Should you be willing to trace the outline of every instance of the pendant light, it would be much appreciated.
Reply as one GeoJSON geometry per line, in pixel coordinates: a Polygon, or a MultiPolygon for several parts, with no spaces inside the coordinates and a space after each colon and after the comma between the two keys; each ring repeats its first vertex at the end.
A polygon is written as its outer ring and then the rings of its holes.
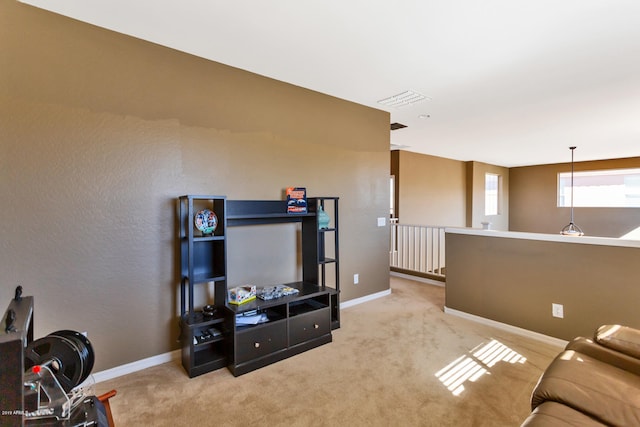
{"type": "Polygon", "coordinates": [[[573,203],[574,181],[574,151],[576,147],[574,146],[568,148],[571,150],[571,182],[570,219],[570,223],[563,228],[560,233],[561,235],[570,236],[583,236],[584,232],[574,223],[574,208],[573,203]]]}

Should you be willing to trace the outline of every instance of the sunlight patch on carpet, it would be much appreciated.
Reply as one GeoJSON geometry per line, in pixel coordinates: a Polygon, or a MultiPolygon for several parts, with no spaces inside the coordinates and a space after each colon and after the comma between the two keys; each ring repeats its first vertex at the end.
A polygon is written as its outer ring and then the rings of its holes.
{"type": "Polygon", "coordinates": [[[436,373],[435,376],[451,391],[454,396],[459,396],[464,390],[464,383],[468,381],[474,382],[484,375],[490,374],[490,370],[497,362],[505,362],[513,364],[518,363],[525,364],[526,358],[493,338],[489,343],[484,343],[479,345],[470,351],[468,355],[461,356],[436,373]]]}

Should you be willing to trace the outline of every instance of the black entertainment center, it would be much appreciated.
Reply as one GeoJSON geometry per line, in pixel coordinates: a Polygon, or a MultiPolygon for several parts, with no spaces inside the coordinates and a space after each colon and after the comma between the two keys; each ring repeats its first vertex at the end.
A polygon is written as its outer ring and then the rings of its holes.
{"type": "MultiPolygon", "coordinates": [[[[226,366],[236,376],[240,375],[332,341],[331,331],[340,327],[339,297],[338,197],[311,197],[307,199],[307,210],[303,213],[287,213],[287,200],[227,200],[225,196],[186,195],[179,198],[179,231],[181,276],[180,295],[180,318],[183,365],[190,378],[226,366]],[[228,227],[277,224],[299,223],[301,228],[302,281],[283,284],[297,293],[265,300],[258,298],[239,304],[229,302],[227,261],[228,227]],[[217,225],[212,233],[206,234],[194,228],[194,218],[206,209],[215,212],[217,225]],[[196,286],[213,286],[213,301],[196,301],[196,286]],[[245,324],[245,315],[262,316],[261,323],[245,324]],[[321,212],[326,212],[331,220],[328,226],[324,223],[326,215],[321,212]]],[[[272,284],[256,283],[258,287],[272,284]]]]}

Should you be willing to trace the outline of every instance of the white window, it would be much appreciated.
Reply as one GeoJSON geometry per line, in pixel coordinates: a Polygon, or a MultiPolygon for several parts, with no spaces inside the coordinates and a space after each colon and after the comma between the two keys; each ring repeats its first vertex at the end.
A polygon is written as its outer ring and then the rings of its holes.
{"type": "MultiPolygon", "coordinates": [[[[574,173],[573,181],[573,205],[579,207],[640,207],[640,169],[620,169],[616,170],[583,171],[574,173]]],[[[558,207],[571,207],[571,172],[558,173],[558,207]]]]}
{"type": "Polygon", "coordinates": [[[499,215],[500,193],[500,175],[489,173],[485,173],[485,215],[499,215]]]}

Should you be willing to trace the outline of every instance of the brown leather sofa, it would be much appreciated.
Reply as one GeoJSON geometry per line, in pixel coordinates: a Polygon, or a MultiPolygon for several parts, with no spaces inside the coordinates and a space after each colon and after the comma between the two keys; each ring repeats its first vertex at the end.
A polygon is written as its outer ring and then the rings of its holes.
{"type": "Polygon", "coordinates": [[[566,349],[556,357],[541,376],[532,393],[531,402],[532,412],[522,425],[527,427],[538,426],[640,426],[640,330],[618,325],[604,325],[597,329],[593,340],[581,337],[576,338],[567,344],[566,349]]]}

